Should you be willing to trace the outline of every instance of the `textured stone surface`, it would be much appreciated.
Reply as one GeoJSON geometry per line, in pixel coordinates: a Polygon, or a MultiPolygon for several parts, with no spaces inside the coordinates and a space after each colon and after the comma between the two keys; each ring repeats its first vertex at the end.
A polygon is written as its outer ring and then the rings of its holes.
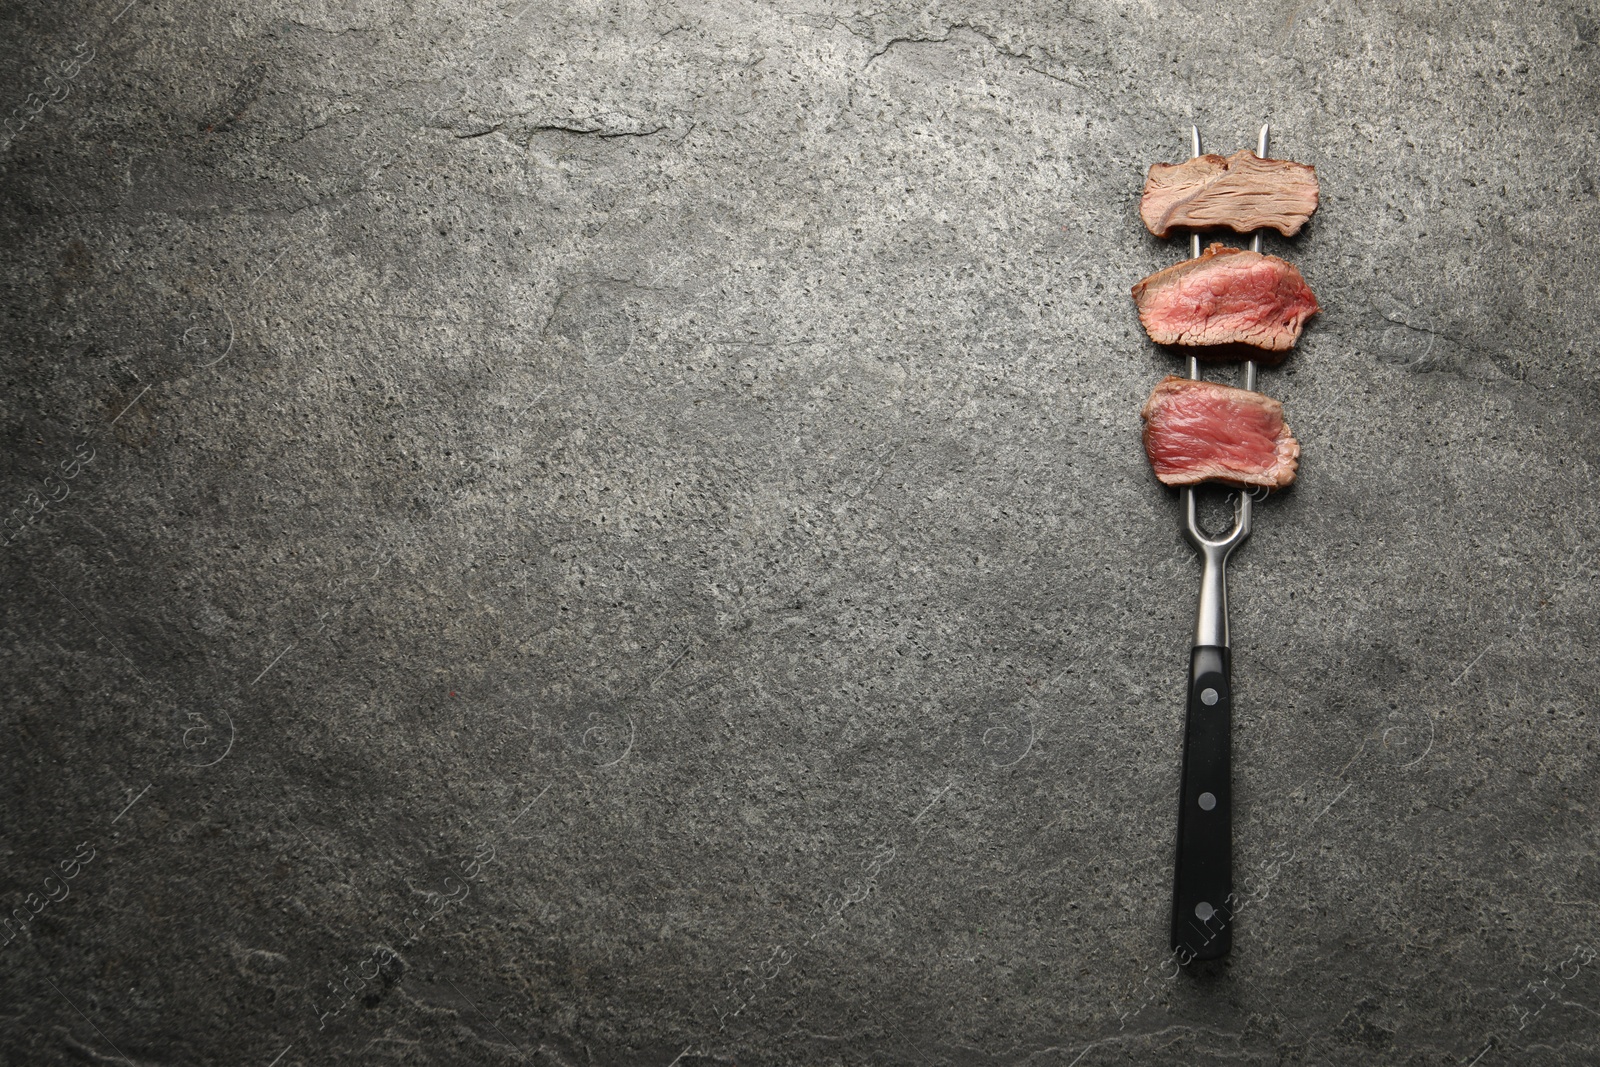
{"type": "Polygon", "coordinates": [[[4,551],[4,906],[21,916],[3,950],[5,1063],[259,1064],[1588,1064],[1600,1059],[1596,726],[1600,16],[1592,3],[1170,3],[779,5],[268,0],[253,5],[61,0],[4,7],[4,255],[3,490],[13,538],[4,551]],[[1300,484],[1265,503],[1234,569],[1236,872],[1248,898],[1227,965],[1174,978],[1165,951],[1183,685],[1198,568],[1139,449],[1138,405],[1174,361],[1142,338],[1127,287],[1185,252],[1142,231],[1136,199],[1148,163],[1181,158],[1191,120],[1221,152],[1246,145],[1268,118],[1280,153],[1318,166],[1324,205],[1300,238],[1266,244],[1301,268],[1326,309],[1264,389],[1283,400],[1305,453],[1300,484]]]}

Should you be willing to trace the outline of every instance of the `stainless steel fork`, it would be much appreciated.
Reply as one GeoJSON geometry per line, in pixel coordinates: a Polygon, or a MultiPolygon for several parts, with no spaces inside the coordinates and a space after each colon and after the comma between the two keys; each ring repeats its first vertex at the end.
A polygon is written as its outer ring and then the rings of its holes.
{"type": "MultiPolygon", "coordinates": [[[[1222,958],[1231,950],[1232,918],[1238,904],[1232,886],[1231,707],[1232,703],[1230,645],[1225,567],[1233,551],[1251,535],[1252,496],[1241,488],[1234,497],[1234,527],[1224,536],[1212,537],[1200,525],[1195,491],[1187,486],[1181,490],[1185,537],[1201,555],[1202,569],[1194,646],[1191,652],[1174,879],[1171,943],[1181,962],[1222,958]]],[[[1256,388],[1257,362],[1246,361],[1243,387],[1252,390],[1256,388]]],[[[1269,126],[1262,126],[1256,154],[1264,158],[1268,150],[1269,126]]],[[[1188,356],[1187,377],[1201,378],[1200,359],[1188,356]]],[[[1191,258],[1201,256],[1202,234],[1191,234],[1191,258]]],[[[1192,127],[1193,156],[1203,154],[1198,127],[1192,127]]],[[[1252,240],[1252,251],[1261,252],[1263,237],[1258,230],[1252,240]]]]}

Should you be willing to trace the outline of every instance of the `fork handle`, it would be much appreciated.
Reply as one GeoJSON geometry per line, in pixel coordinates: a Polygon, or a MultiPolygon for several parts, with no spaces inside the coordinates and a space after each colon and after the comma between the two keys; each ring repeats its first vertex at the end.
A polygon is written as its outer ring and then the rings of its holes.
{"type": "Polygon", "coordinates": [[[1181,961],[1217,959],[1227,955],[1231,947],[1231,922],[1235,909],[1231,870],[1231,672],[1229,648],[1221,645],[1200,645],[1193,648],[1190,665],[1174,883],[1171,943],[1181,961]]]}

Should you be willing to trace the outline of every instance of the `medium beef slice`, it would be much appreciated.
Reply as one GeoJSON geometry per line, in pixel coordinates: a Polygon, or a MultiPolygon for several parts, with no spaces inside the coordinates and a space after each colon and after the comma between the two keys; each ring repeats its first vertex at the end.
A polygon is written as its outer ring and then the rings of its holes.
{"type": "Polygon", "coordinates": [[[1316,299],[1297,268],[1278,257],[1212,244],[1201,256],[1151,274],[1131,288],[1142,324],[1155,343],[1186,346],[1247,345],[1273,353],[1283,353],[1294,346],[1307,319],[1319,310],[1316,299]]]}

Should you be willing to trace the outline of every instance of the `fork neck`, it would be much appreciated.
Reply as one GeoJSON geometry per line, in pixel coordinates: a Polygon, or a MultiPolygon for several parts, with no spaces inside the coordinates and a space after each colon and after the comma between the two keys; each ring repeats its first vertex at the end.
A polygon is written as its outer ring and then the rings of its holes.
{"type": "Polygon", "coordinates": [[[1230,643],[1226,583],[1226,564],[1233,546],[1211,543],[1200,546],[1203,564],[1197,615],[1195,647],[1228,647],[1230,643]]]}
{"type": "Polygon", "coordinates": [[[1251,533],[1252,501],[1247,491],[1240,490],[1235,503],[1235,523],[1227,535],[1221,538],[1207,536],[1199,522],[1195,489],[1187,488],[1182,491],[1184,518],[1184,535],[1201,555],[1203,564],[1196,627],[1196,647],[1229,647],[1229,630],[1226,585],[1226,565],[1232,553],[1251,533]]]}

